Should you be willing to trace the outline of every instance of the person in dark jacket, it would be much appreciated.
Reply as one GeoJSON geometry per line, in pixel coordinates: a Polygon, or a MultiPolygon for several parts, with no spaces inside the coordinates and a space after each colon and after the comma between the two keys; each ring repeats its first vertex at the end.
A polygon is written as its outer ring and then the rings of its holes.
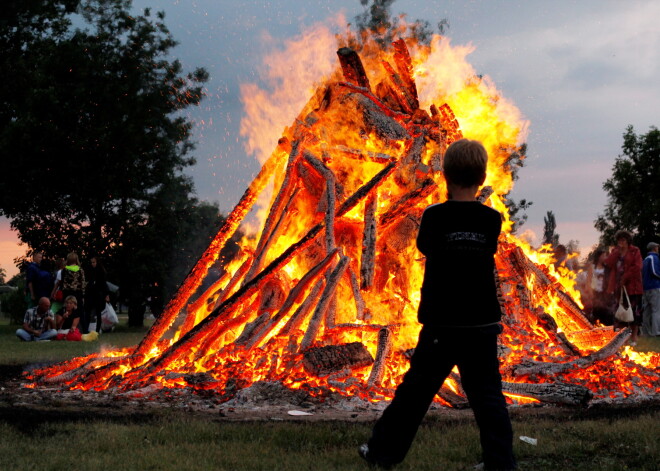
{"type": "Polygon", "coordinates": [[[85,271],[86,279],[87,283],[85,295],[85,313],[83,318],[82,327],[83,333],[88,333],[91,320],[95,320],[96,324],[95,329],[97,333],[101,333],[102,323],[101,314],[105,307],[106,302],[109,302],[109,294],[107,286],[107,279],[105,270],[96,256],[90,259],[90,265],[85,271]]]}
{"type": "Polygon", "coordinates": [[[642,333],[649,336],[660,336],[660,267],[659,244],[655,242],[650,242],[647,246],[648,255],[643,262],[643,310],[642,333]]]}
{"type": "Polygon", "coordinates": [[[502,389],[497,352],[497,335],[502,332],[500,303],[497,298],[494,256],[496,252],[502,221],[500,213],[476,200],[476,193],[485,180],[488,155],[481,142],[462,139],[449,146],[444,157],[443,168],[449,196],[446,202],[429,206],[423,213],[416,246],[426,256],[425,269],[418,315],[422,328],[409,368],[392,401],[375,425],[370,440],[359,447],[359,455],[372,465],[389,467],[404,460],[419,426],[436,394],[455,365],[459,368],[462,383],[480,429],[485,470],[512,470],[517,466],[512,451],[513,432],[502,389]]]}

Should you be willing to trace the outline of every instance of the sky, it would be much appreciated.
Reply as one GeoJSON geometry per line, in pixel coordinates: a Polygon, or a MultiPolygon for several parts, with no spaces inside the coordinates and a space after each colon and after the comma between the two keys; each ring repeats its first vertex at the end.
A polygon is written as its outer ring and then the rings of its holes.
{"type": "MultiPolygon", "coordinates": [[[[446,34],[453,46],[468,45],[475,49],[466,59],[479,74],[489,75],[504,98],[513,101],[529,124],[527,139],[528,156],[511,196],[533,202],[521,231],[526,231],[533,244],[540,244],[546,212],[554,212],[561,243],[576,240],[583,252],[598,242],[598,234],[592,223],[608,203],[602,185],[610,176],[615,159],[621,154],[622,136],[629,124],[641,135],[654,126],[660,126],[660,96],[658,82],[660,75],[660,1],[561,0],[550,2],[539,0],[516,1],[478,0],[470,1],[396,0],[391,9],[394,14],[405,13],[411,20],[422,19],[434,24],[443,19],[450,21],[446,34]]],[[[212,78],[205,84],[207,96],[200,106],[185,113],[195,124],[194,132],[196,165],[186,171],[194,180],[199,199],[217,202],[224,213],[230,212],[259,168],[258,159],[246,152],[239,128],[244,112],[240,97],[241,83],[260,83],[264,57],[315,24],[334,25],[340,12],[348,22],[364,10],[359,0],[264,0],[133,0],[136,13],[147,7],[166,13],[165,21],[179,45],[172,50],[172,56],[178,58],[187,72],[204,66],[212,78]]],[[[20,246],[6,219],[0,219],[0,265],[10,276],[17,272],[11,260],[25,251],[26,246],[20,246]]]]}

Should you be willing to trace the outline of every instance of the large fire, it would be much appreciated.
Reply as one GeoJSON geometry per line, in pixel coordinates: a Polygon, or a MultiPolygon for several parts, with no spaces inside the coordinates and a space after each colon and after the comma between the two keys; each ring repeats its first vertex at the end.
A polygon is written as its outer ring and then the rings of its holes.
{"type": "MultiPolygon", "coordinates": [[[[479,198],[506,216],[496,261],[504,315],[501,355],[506,392],[511,402],[545,401],[582,404],[593,396],[600,399],[659,394],[660,354],[640,354],[622,346],[630,333],[593,325],[583,314],[570,272],[554,270],[549,253],[535,250],[512,234],[505,198],[514,184],[509,159],[525,137],[527,124],[515,106],[502,97],[488,78],[478,76],[465,59],[469,49],[452,47],[447,38],[435,37],[429,47],[401,38],[385,49],[370,41],[356,51],[341,43],[337,62],[311,94],[292,124],[282,131],[276,146],[224,225],[141,343],[137,347],[95,354],[33,372],[30,387],[53,382],[70,389],[124,391],[170,391],[183,389],[229,399],[235,391],[261,381],[271,381],[318,396],[330,392],[376,401],[390,398],[406,367],[419,330],[416,315],[424,263],[415,246],[416,231],[425,206],[446,199],[445,183],[440,172],[444,151],[451,142],[463,136],[483,141],[489,152],[488,178],[479,198]],[[224,246],[259,199],[269,198],[256,236],[243,238],[238,256],[223,268],[226,273],[201,294],[199,287],[224,246]]],[[[246,85],[248,118],[242,128],[255,148],[264,138],[256,134],[274,112],[265,94],[246,85]]],[[[457,405],[465,401],[458,375],[451,376],[437,397],[442,404],[457,405]]],[[[303,90],[296,90],[289,101],[299,100],[303,90]]]]}

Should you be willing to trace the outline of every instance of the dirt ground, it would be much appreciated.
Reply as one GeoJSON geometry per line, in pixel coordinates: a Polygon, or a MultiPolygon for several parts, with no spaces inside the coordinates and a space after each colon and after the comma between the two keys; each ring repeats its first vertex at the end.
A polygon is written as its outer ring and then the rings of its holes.
{"type": "MultiPolygon", "coordinates": [[[[371,422],[377,418],[386,404],[382,403],[375,404],[355,398],[326,397],[321,401],[297,392],[293,392],[276,383],[264,383],[241,390],[230,400],[219,399],[216,395],[201,396],[186,390],[168,390],[121,393],[86,391],[67,391],[55,386],[40,387],[35,389],[24,387],[23,369],[22,365],[0,365],[0,419],[27,431],[42,423],[78,420],[101,420],[143,423],[174,412],[216,421],[322,421],[371,422]]],[[[612,402],[593,402],[585,407],[572,407],[543,404],[539,405],[511,406],[509,410],[513,420],[539,419],[546,418],[571,420],[636,416],[642,412],[660,411],[660,397],[612,402]]],[[[459,410],[433,405],[427,417],[459,422],[474,420],[469,409],[459,410]]]]}

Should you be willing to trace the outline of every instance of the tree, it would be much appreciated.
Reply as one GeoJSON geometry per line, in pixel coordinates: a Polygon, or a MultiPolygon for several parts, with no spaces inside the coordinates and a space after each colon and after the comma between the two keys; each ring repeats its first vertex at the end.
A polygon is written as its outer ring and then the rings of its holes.
{"type": "Polygon", "coordinates": [[[549,244],[553,247],[556,247],[559,243],[559,234],[556,233],[556,221],[554,213],[552,211],[548,211],[546,216],[544,218],[544,226],[543,239],[542,244],[549,244]]]}
{"type": "Polygon", "coordinates": [[[647,134],[636,135],[632,126],[628,126],[623,136],[622,154],[617,157],[612,169],[612,176],[602,185],[608,197],[604,213],[597,216],[594,227],[601,233],[600,242],[606,245],[614,245],[614,234],[619,230],[626,230],[632,232],[635,245],[642,246],[657,238],[660,233],[660,200],[657,196],[660,192],[660,130],[652,126],[647,134]]]}
{"type": "MultiPolygon", "coordinates": [[[[0,175],[0,214],[9,217],[20,239],[30,247],[41,247],[48,256],[60,256],[73,249],[85,257],[95,255],[118,262],[113,270],[124,289],[144,270],[138,264],[153,262],[154,258],[134,259],[127,265],[126,253],[138,254],[147,241],[154,242],[149,233],[158,229],[177,235],[180,228],[191,222],[180,216],[195,217],[200,203],[194,198],[192,184],[182,177],[182,170],[193,164],[191,134],[192,125],[181,112],[188,107],[198,105],[202,98],[202,84],[209,79],[203,68],[184,75],[180,62],[167,57],[175,43],[164,23],[164,13],[153,15],[147,8],[142,15],[132,15],[130,0],[30,0],[10,2],[8,20],[0,22],[2,81],[9,87],[0,91],[0,160],[4,168],[0,175]],[[164,205],[154,214],[159,198],[180,190],[177,213],[164,205]],[[82,26],[73,27],[71,12],[77,13],[76,22],[82,26]]],[[[153,284],[175,270],[165,262],[139,284],[153,284]]],[[[169,235],[162,241],[177,244],[182,239],[168,240],[169,235]]]]}
{"type": "Polygon", "coordinates": [[[0,284],[5,284],[6,272],[4,268],[0,267],[0,284]]]}
{"type": "MultiPolygon", "coordinates": [[[[526,221],[528,217],[525,212],[534,203],[523,198],[517,202],[511,198],[509,194],[505,195],[505,204],[509,211],[509,216],[513,224],[511,232],[515,234],[518,230],[526,221]]],[[[527,144],[523,143],[520,147],[512,150],[509,155],[505,164],[514,182],[518,180],[519,176],[519,170],[523,167],[526,158],[527,144]]]]}
{"type": "MultiPolygon", "coordinates": [[[[415,38],[419,43],[429,45],[433,32],[430,22],[418,19],[409,24],[404,24],[399,20],[404,16],[398,17],[393,17],[390,10],[392,5],[396,0],[360,0],[360,3],[366,8],[363,12],[355,17],[355,26],[360,36],[364,36],[367,33],[386,50],[396,38],[397,35],[402,36],[409,36],[415,38]]],[[[437,23],[437,28],[440,34],[444,34],[449,27],[449,23],[447,19],[443,19],[437,23]]]]}

